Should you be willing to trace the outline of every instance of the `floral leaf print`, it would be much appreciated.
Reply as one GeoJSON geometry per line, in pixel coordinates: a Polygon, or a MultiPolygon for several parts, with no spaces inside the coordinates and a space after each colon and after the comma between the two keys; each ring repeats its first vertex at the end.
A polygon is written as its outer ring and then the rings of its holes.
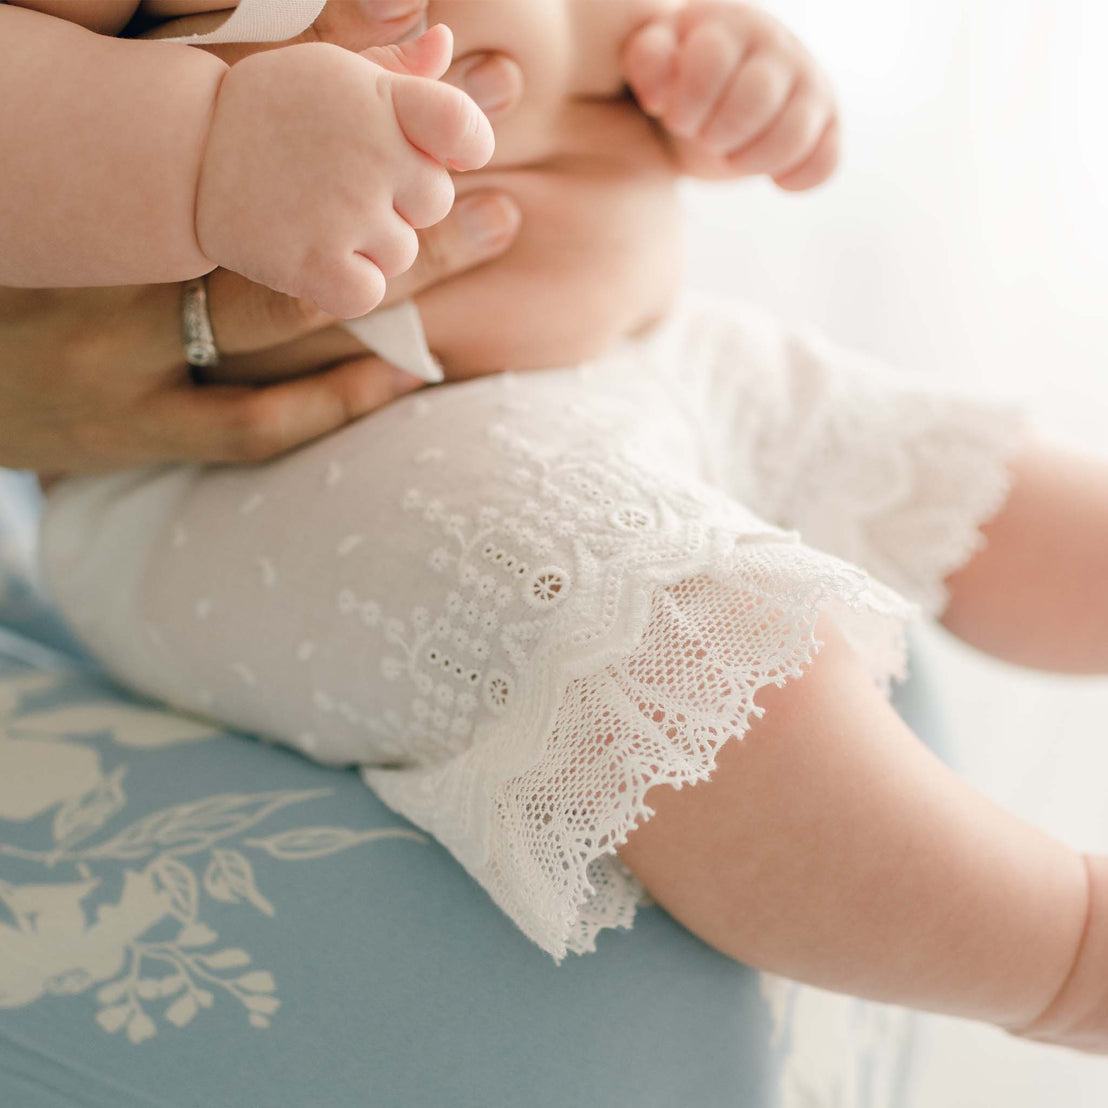
{"type": "Polygon", "coordinates": [[[241,833],[281,808],[294,803],[331,794],[328,789],[251,794],[221,794],[201,801],[173,806],[150,814],[130,825],[106,842],[80,852],[81,857],[89,859],[109,858],[125,860],[144,857],[170,846],[178,856],[210,848],[216,841],[241,833]]]}
{"type": "Polygon", "coordinates": [[[210,969],[220,969],[233,968],[250,964],[251,958],[246,951],[239,948],[226,948],[211,955],[198,955],[197,959],[210,969]]]}
{"type": "Polygon", "coordinates": [[[360,832],[346,828],[321,826],[300,828],[278,833],[266,838],[245,840],[245,845],[263,849],[275,858],[283,860],[303,860],[323,857],[362,843],[385,838],[406,838],[425,843],[428,839],[419,833],[400,828],[382,829],[360,832]]]}
{"type": "Polygon", "coordinates": [[[156,1026],[153,1021],[145,1012],[137,1011],[127,1023],[127,1034],[131,1043],[136,1045],[156,1035],[156,1026]]]}
{"type": "Polygon", "coordinates": [[[157,891],[167,893],[170,899],[171,910],[178,919],[187,924],[194,922],[197,914],[199,896],[197,879],[189,866],[168,854],[159,858],[149,866],[147,872],[153,880],[157,891]]]}
{"type": "Polygon", "coordinates": [[[191,994],[185,993],[165,1010],[165,1018],[179,1028],[186,1026],[195,1016],[199,1009],[195,999],[191,994]]]}
{"type": "Polygon", "coordinates": [[[208,945],[218,939],[218,933],[203,923],[191,923],[181,930],[177,937],[177,944],[183,948],[190,948],[208,945]]]}
{"type": "Polygon", "coordinates": [[[119,1006],[100,1009],[95,1016],[96,1021],[102,1029],[112,1035],[122,1029],[132,1010],[130,1005],[124,1004],[119,1006]]]}
{"type": "Polygon", "coordinates": [[[276,989],[276,983],[272,974],[267,971],[253,971],[234,979],[235,984],[249,992],[258,993],[273,993],[276,989]]]}
{"type": "Polygon", "coordinates": [[[244,900],[250,903],[265,915],[272,917],[275,913],[273,906],[257,889],[252,866],[248,859],[240,851],[217,848],[213,848],[210,862],[204,874],[204,887],[213,898],[224,903],[238,903],[244,900]]]}
{"type": "Polygon", "coordinates": [[[106,777],[102,778],[92,790],[80,796],[71,798],[57,809],[53,823],[53,834],[56,844],[63,849],[68,849],[101,828],[108,820],[125,806],[126,798],[122,784],[126,771],[126,765],[120,765],[106,777]]]}
{"type": "Polygon", "coordinates": [[[22,673],[0,682],[0,720],[8,720],[17,714],[21,703],[26,695],[47,691],[64,683],[67,675],[50,672],[46,673],[36,672],[22,673]]]}

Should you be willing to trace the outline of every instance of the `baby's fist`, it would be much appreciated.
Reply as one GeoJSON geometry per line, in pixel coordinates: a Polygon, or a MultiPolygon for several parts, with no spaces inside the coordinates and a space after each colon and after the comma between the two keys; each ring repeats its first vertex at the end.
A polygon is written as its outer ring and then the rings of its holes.
{"type": "Polygon", "coordinates": [[[768,174],[782,189],[801,190],[817,186],[830,176],[838,162],[839,128],[833,93],[824,74],[802,44],[775,19],[754,7],[725,1],[694,3],[674,15],[648,22],[631,37],[624,50],[624,75],[644,112],[657,118],[672,136],[683,170],[697,176],[716,178],[768,174]]]}
{"type": "Polygon", "coordinates": [[[312,300],[327,314],[347,318],[362,316],[381,303],[387,280],[410,268],[419,250],[415,230],[433,225],[448,215],[455,196],[448,169],[479,169],[492,156],[493,138],[487,119],[466,95],[438,80],[449,64],[453,42],[447,29],[439,26],[406,46],[371,49],[361,55],[325,44],[298,45],[253,55],[229,70],[218,98],[197,194],[197,238],[210,261],[291,296],[312,300]]]}

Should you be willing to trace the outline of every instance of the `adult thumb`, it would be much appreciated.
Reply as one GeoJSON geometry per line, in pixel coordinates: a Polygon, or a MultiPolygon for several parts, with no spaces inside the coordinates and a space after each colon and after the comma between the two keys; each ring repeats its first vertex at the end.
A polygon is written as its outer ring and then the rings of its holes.
{"type": "Polygon", "coordinates": [[[451,63],[453,54],[453,34],[447,26],[439,24],[430,28],[417,38],[405,43],[386,46],[373,47],[361,52],[363,57],[388,70],[399,74],[438,80],[445,74],[451,63]]]}

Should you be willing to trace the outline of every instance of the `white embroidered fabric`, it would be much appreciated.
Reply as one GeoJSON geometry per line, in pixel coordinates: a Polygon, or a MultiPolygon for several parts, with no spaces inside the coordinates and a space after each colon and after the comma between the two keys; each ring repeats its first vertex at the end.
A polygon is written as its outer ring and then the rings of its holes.
{"type": "Polygon", "coordinates": [[[979,524],[999,508],[1007,489],[1005,461],[1023,440],[1016,413],[907,382],[816,339],[797,336],[747,310],[690,304],[654,332],[587,366],[486,379],[418,394],[285,459],[253,469],[166,469],[64,482],[50,496],[43,536],[47,578],[72,624],[118,678],[142,692],[281,741],[325,762],[355,764],[386,803],[440,840],[530,938],[556,958],[593,949],[602,928],[630,925],[644,892],[614,851],[651,812],[645,798],[654,785],[681,786],[710,778],[720,744],[747,732],[760,688],[799,677],[815,649],[816,614],[829,611],[882,686],[903,669],[902,629],[917,603],[931,615],[943,607],[942,580],[977,548],[979,524]]]}

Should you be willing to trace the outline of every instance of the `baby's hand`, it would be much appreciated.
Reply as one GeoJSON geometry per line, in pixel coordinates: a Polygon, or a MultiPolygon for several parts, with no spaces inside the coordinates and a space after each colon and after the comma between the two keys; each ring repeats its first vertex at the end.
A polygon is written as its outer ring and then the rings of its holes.
{"type": "Polygon", "coordinates": [[[453,41],[446,27],[436,27],[406,46],[369,49],[359,54],[326,44],[297,45],[255,54],[230,69],[218,96],[198,188],[196,231],[201,250],[210,261],[291,296],[311,300],[329,315],[351,319],[371,311],[383,299],[387,279],[406,271],[417,257],[416,231],[441,221],[451,209],[455,195],[448,169],[467,170],[484,166],[494,152],[491,126],[474,103],[460,91],[437,80],[450,64],[453,41]]]}
{"type": "Polygon", "coordinates": [[[673,15],[650,21],[631,37],[624,50],[624,75],[644,112],[658,119],[671,134],[684,171],[698,177],[719,178],[767,174],[783,189],[802,190],[819,185],[831,175],[839,158],[839,128],[834,98],[829,82],[805,47],[778,21],[754,7],[723,1],[692,4],[673,15]]]}

